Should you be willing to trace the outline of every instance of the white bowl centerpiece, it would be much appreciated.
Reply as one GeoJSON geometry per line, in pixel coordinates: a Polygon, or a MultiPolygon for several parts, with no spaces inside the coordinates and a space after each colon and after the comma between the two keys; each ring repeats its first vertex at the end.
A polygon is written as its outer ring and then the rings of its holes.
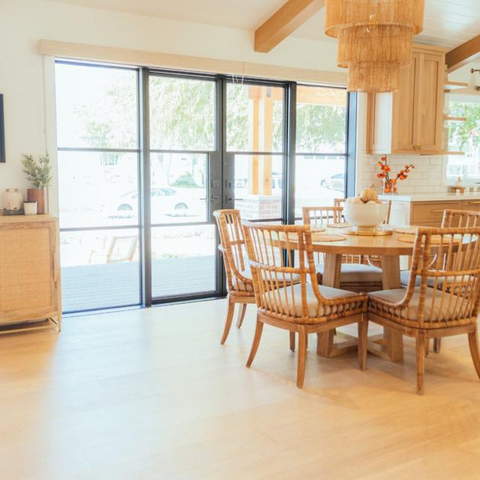
{"type": "Polygon", "coordinates": [[[377,227],[383,223],[387,217],[388,211],[388,205],[379,201],[377,192],[371,187],[362,191],[358,196],[346,199],[344,210],[343,212],[345,220],[353,227],[356,232],[370,232],[375,233],[377,227]]]}

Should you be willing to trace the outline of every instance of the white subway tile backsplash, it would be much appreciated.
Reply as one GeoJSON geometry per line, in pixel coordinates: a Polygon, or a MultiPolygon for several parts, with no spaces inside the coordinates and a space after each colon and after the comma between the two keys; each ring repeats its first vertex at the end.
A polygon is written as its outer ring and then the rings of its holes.
{"type": "MultiPolygon", "coordinates": [[[[407,164],[414,164],[415,166],[407,179],[398,183],[398,189],[400,193],[431,193],[433,192],[444,193],[448,191],[448,187],[443,185],[443,157],[431,156],[433,157],[419,156],[389,156],[389,164],[392,168],[393,175],[407,164]]],[[[373,184],[380,190],[382,186],[382,182],[376,176],[380,171],[377,163],[381,156],[363,155],[359,155],[357,162],[357,189],[358,191],[373,184]]]]}
{"type": "Polygon", "coordinates": [[[403,194],[413,193],[417,193],[415,187],[401,184],[399,184],[398,187],[398,193],[400,194],[405,193],[403,194]]]}

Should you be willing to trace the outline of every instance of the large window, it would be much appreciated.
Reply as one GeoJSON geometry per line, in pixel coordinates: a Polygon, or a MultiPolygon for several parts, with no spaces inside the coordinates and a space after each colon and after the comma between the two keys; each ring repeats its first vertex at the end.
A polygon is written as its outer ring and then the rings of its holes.
{"type": "Polygon", "coordinates": [[[58,159],[63,311],[69,312],[140,304],[140,295],[138,162],[139,158],[138,105],[138,70],[132,69],[92,66],[60,62],[56,64],[58,159]]]}
{"type": "Polygon", "coordinates": [[[346,190],[347,130],[347,93],[345,89],[302,85],[297,87],[296,124],[296,157],[295,216],[298,219],[302,217],[301,210],[303,206],[332,205],[335,198],[344,198],[346,190]]]}
{"type": "Polygon", "coordinates": [[[192,74],[60,61],[56,65],[58,139],[58,156],[63,306],[64,311],[71,312],[223,295],[226,291],[213,211],[222,208],[238,208],[245,220],[287,223],[301,216],[301,206],[333,204],[333,198],[344,197],[352,157],[348,142],[350,101],[345,89],[252,79],[233,79],[225,76],[192,74]]]}
{"type": "Polygon", "coordinates": [[[480,102],[474,95],[460,95],[450,94],[448,106],[449,108],[449,117],[456,119],[448,122],[449,136],[449,142],[448,149],[451,151],[460,151],[465,153],[465,155],[449,155],[446,166],[446,179],[448,183],[454,183],[459,176],[464,183],[477,183],[480,179],[480,102]]]}

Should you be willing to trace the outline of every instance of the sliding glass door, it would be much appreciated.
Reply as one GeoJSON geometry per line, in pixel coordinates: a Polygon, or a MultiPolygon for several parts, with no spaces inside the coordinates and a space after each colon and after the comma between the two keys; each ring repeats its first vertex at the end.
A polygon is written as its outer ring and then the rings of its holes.
{"type": "Polygon", "coordinates": [[[221,287],[217,278],[217,236],[212,214],[214,210],[221,207],[221,161],[218,146],[217,94],[219,82],[213,78],[185,76],[174,76],[154,73],[149,76],[150,144],[151,277],[153,301],[157,300],[217,294],[221,287]]]}

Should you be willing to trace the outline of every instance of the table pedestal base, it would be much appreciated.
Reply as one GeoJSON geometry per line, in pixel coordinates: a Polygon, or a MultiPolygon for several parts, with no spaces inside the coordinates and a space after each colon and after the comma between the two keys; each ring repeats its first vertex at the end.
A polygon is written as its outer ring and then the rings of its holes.
{"type": "Polygon", "coordinates": [[[358,339],[354,336],[337,331],[336,333],[332,330],[324,333],[318,333],[317,354],[326,357],[334,357],[352,352],[357,352],[358,348],[358,339]],[[335,343],[335,337],[339,340],[335,343]]]}
{"type": "Polygon", "coordinates": [[[403,335],[398,332],[388,329],[384,329],[384,334],[373,336],[368,338],[367,349],[369,353],[389,361],[396,362],[403,361],[403,335]]]}
{"type": "MultiPolygon", "coordinates": [[[[374,355],[393,362],[398,362],[403,361],[403,336],[396,331],[385,329],[383,334],[368,337],[368,341],[367,348],[368,352],[374,355]]],[[[357,352],[358,348],[358,341],[357,337],[336,331],[336,336],[333,330],[318,334],[317,354],[326,357],[334,357],[348,353],[357,352]],[[334,341],[336,337],[339,341],[334,341]]]]}

